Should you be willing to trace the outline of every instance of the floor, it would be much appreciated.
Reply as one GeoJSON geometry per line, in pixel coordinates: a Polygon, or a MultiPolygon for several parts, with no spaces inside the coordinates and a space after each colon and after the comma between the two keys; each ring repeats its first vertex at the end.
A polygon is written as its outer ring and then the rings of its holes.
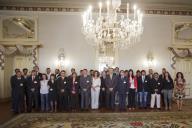
{"type": "Polygon", "coordinates": [[[11,111],[11,102],[1,102],[0,105],[0,123],[1,125],[4,121],[5,122],[14,117],[14,115],[11,111]]]}
{"type": "MultiPolygon", "coordinates": [[[[0,124],[1,124],[9,120],[15,116],[11,111],[11,103],[9,102],[2,102],[4,103],[0,103],[0,124]]],[[[184,112],[191,111],[192,109],[192,100],[185,100],[184,104],[183,109],[182,111],[184,112]]],[[[145,110],[141,109],[137,109],[133,111],[131,111],[127,110],[127,113],[132,112],[132,113],[137,112],[162,112],[162,113],[167,111],[162,110],[158,111],[160,110],[153,110],[149,109],[145,110]]],[[[105,110],[107,109],[104,109],[100,110],[91,110],[85,113],[109,113],[110,111],[110,113],[113,111],[105,110]]],[[[174,104],[173,102],[173,107],[171,111],[174,112],[178,112],[177,109],[175,102],[174,104]]],[[[119,113],[118,109],[117,108],[114,112],[119,113]]],[[[78,110],[78,114],[79,112],[81,113],[83,112],[79,111],[78,110]]],[[[124,111],[123,113],[125,113],[124,111]]]]}
{"type": "Polygon", "coordinates": [[[171,112],[139,112],[117,113],[98,113],[100,112],[94,113],[29,113],[21,114],[5,123],[2,125],[0,125],[1,128],[192,128],[192,112],[186,111],[173,112],[175,111],[171,112]]]}

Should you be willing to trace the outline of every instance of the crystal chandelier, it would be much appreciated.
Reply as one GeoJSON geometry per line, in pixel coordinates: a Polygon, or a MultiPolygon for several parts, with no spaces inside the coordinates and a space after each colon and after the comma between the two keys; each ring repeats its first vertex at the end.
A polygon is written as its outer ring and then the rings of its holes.
{"type": "Polygon", "coordinates": [[[119,8],[121,4],[121,0],[111,0],[106,2],[107,8],[102,8],[102,4],[100,1],[99,6],[99,13],[94,15],[95,19],[93,18],[93,14],[92,10],[93,10],[92,6],[89,6],[88,10],[84,12],[82,16],[83,20],[83,22],[82,31],[89,43],[93,45],[98,45],[103,43],[104,42],[113,42],[114,46],[114,47],[123,48],[127,48],[140,41],[140,38],[143,32],[143,28],[142,23],[143,15],[136,5],[133,6],[133,16],[129,16],[129,3],[127,3],[127,15],[118,15],[119,8]]]}

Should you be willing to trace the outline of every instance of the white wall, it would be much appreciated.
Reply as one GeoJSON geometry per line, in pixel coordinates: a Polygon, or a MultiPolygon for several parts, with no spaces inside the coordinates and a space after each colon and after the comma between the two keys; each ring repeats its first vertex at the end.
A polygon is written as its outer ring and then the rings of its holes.
{"type": "Polygon", "coordinates": [[[163,67],[167,68],[170,73],[173,73],[171,66],[172,61],[171,60],[172,55],[171,54],[169,50],[168,52],[168,47],[170,47],[172,42],[173,23],[178,22],[183,22],[185,21],[192,22],[192,17],[184,16],[167,16],[149,15],[145,15],[144,20],[143,18],[144,24],[143,22],[144,28],[144,32],[141,39],[141,42],[135,46],[126,50],[123,50],[119,51],[119,66],[122,68],[126,67],[136,69],[147,69],[146,65],[144,64],[147,58],[147,54],[151,51],[152,52],[154,56],[154,60],[156,61],[156,65],[154,68],[155,71],[160,72],[163,67]]]}
{"type": "MultiPolygon", "coordinates": [[[[61,47],[65,49],[65,54],[67,59],[70,60],[70,64],[68,68],[74,67],[78,69],[85,68],[95,68],[95,49],[91,46],[87,44],[81,31],[81,13],[75,13],[53,12],[21,12],[1,11],[1,14],[10,15],[38,15],[39,19],[39,42],[43,44],[39,51],[39,62],[40,70],[43,72],[47,66],[53,69],[56,67],[55,63],[57,59],[58,51],[61,47]]],[[[125,69],[133,68],[134,69],[146,69],[144,62],[149,51],[152,51],[157,64],[155,68],[156,71],[160,71],[162,67],[166,68],[170,71],[172,71],[170,66],[171,62],[171,55],[169,51],[168,52],[168,47],[171,46],[172,38],[172,23],[178,21],[192,21],[192,17],[178,16],[149,15],[145,15],[144,20],[144,33],[142,37],[141,42],[133,47],[126,50],[119,50],[118,65],[120,68],[125,69]]]]}
{"type": "Polygon", "coordinates": [[[39,56],[39,65],[42,72],[46,67],[50,67],[54,69],[56,65],[55,63],[57,59],[59,49],[64,47],[65,53],[65,57],[70,61],[70,65],[66,68],[76,67],[78,70],[82,68],[86,68],[90,69],[95,67],[95,49],[91,46],[86,44],[86,39],[85,41],[84,37],[81,32],[81,16],[76,14],[67,15],[41,14],[39,16],[39,41],[43,43],[43,47],[41,49],[40,47],[39,56]]]}
{"type": "Polygon", "coordinates": [[[172,31],[171,22],[171,18],[170,18],[166,16],[145,16],[143,22],[144,20],[144,32],[141,39],[141,42],[135,46],[127,50],[120,51],[119,54],[119,61],[120,67],[131,67],[135,69],[146,69],[145,60],[146,62],[148,52],[152,52],[154,56],[154,58],[156,62],[157,63],[155,67],[154,67],[156,71],[160,71],[163,66],[169,70],[170,70],[170,62],[171,64],[170,57],[170,53],[168,50],[168,48],[171,44],[171,37],[172,31]]]}

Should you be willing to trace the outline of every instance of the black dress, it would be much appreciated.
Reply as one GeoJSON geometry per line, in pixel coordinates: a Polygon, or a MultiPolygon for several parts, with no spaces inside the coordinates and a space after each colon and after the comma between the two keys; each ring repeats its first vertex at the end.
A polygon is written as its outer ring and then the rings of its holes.
{"type": "Polygon", "coordinates": [[[57,101],[57,95],[56,82],[54,81],[49,80],[48,83],[49,87],[50,85],[49,92],[49,101],[53,101],[53,102],[57,101]]]}
{"type": "Polygon", "coordinates": [[[106,105],[106,100],[105,102],[106,96],[105,98],[106,92],[105,79],[106,78],[101,77],[101,85],[100,90],[99,103],[101,108],[104,108],[106,105]]]}
{"type": "Polygon", "coordinates": [[[73,109],[77,109],[79,105],[79,80],[77,76],[73,82],[73,80],[72,76],[69,80],[69,84],[70,88],[69,86],[70,92],[70,107],[73,109]]]}

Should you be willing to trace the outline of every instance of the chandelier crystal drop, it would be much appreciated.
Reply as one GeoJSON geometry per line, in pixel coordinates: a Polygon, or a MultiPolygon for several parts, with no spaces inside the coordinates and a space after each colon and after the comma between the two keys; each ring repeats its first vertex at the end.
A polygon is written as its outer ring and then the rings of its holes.
{"type": "Polygon", "coordinates": [[[143,32],[143,24],[142,26],[143,15],[136,5],[133,6],[133,16],[130,16],[129,9],[130,11],[129,4],[128,2],[127,5],[127,13],[125,16],[124,14],[118,15],[118,11],[120,10],[121,0],[111,0],[106,2],[106,8],[102,8],[103,5],[100,1],[99,6],[99,13],[95,13],[93,14],[92,10],[93,10],[92,6],[89,6],[88,10],[85,11],[82,16],[83,20],[83,22],[82,31],[86,38],[90,44],[98,46],[98,45],[103,43],[104,42],[113,42],[114,46],[114,47],[123,48],[127,48],[140,41],[140,38],[143,32]]]}

